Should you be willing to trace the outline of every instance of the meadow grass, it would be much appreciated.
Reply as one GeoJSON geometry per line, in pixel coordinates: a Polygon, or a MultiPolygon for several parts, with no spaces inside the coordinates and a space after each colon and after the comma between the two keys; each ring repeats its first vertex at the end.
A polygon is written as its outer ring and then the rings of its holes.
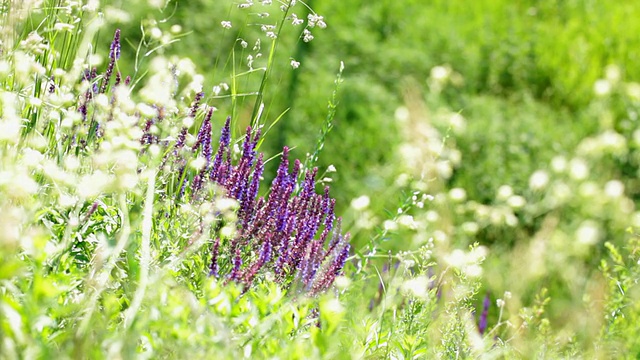
{"type": "Polygon", "coordinates": [[[628,61],[633,42],[617,28],[602,30],[607,20],[635,7],[574,3],[555,9],[552,1],[529,7],[486,1],[460,12],[461,3],[380,2],[366,5],[358,17],[345,17],[353,4],[257,1],[200,3],[114,2],[44,0],[40,2],[2,2],[0,62],[0,358],[426,358],[636,358],[640,352],[638,337],[639,214],[636,210],[640,133],[636,125],[640,86],[628,61]],[[615,40],[599,53],[587,42],[577,63],[553,54],[587,22],[595,23],[594,35],[611,34],[615,40]],[[507,44],[490,54],[486,49],[505,40],[490,29],[512,28],[507,44]],[[419,43],[421,33],[433,34],[423,50],[410,47],[404,41],[419,43]],[[418,14],[434,20],[406,23],[418,14]],[[478,33],[478,23],[498,23],[478,33]],[[604,64],[605,53],[622,62],[604,64]],[[605,19],[592,15],[607,9],[605,19]],[[370,65],[359,67],[365,54],[370,65]],[[546,27],[530,18],[542,17],[546,27]]]}

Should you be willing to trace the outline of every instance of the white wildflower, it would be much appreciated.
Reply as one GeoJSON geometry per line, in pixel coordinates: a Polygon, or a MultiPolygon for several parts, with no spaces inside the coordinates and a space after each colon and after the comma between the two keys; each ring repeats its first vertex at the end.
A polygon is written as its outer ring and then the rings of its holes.
{"type": "Polygon", "coordinates": [[[507,199],[513,195],[513,189],[511,186],[507,185],[503,185],[498,188],[497,199],[500,200],[505,200],[507,199]]]}
{"type": "Polygon", "coordinates": [[[300,25],[305,22],[303,21],[305,20],[298,18],[296,14],[292,14],[291,18],[292,24],[293,25],[295,26],[300,25]]]}
{"type": "Polygon", "coordinates": [[[587,245],[593,245],[597,243],[599,239],[600,235],[600,231],[598,226],[596,222],[589,220],[585,220],[587,221],[582,222],[576,232],[576,239],[579,243],[587,245]]]}
{"type": "Polygon", "coordinates": [[[309,42],[313,40],[314,38],[314,37],[308,29],[304,29],[303,32],[303,41],[305,42],[309,42]]]}
{"type": "Polygon", "coordinates": [[[399,224],[405,227],[413,230],[417,229],[417,224],[414,219],[413,216],[409,215],[402,215],[398,217],[397,222],[399,224]]]}
{"type": "Polygon", "coordinates": [[[78,201],[77,197],[67,194],[62,193],[64,194],[60,194],[58,201],[58,204],[64,208],[69,208],[76,205],[78,201]]]}
{"type": "Polygon", "coordinates": [[[270,25],[264,24],[261,26],[261,30],[264,32],[274,31],[276,28],[276,26],[274,25],[270,25]]]}
{"type": "Polygon", "coordinates": [[[529,187],[533,190],[538,190],[542,189],[547,186],[547,185],[549,181],[549,176],[546,171],[542,170],[537,170],[539,171],[534,172],[530,178],[529,181],[529,187]]]}
{"type": "Polygon", "coordinates": [[[464,233],[466,233],[468,235],[475,235],[479,230],[479,225],[475,222],[464,222],[461,226],[462,229],[464,233]]]}
{"type": "Polygon", "coordinates": [[[611,198],[619,198],[623,196],[624,192],[624,185],[621,181],[617,180],[613,180],[609,181],[605,184],[604,191],[607,196],[611,198]]]}
{"type": "Polygon", "coordinates": [[[436,230],[435,232],[434,230],[433,236],[434,240],[439,243],[445,243],[448,241],[448,237],[446,233],[440,230],[436,230]]]}
{"type": "Polygon", "coordinates": [[[506,225],[512,227],[513,227],[517,226],[518,222],[518,219],[513,213],[509,212],[505,214],[504,215],[504,220],[506,225]]]}
{"type": "Polygon", "coordinates": [[[407,122],[410,118],[410,114],[409,109],[403,106],[399,106],[395,111],[395,119],[403,123],[407,122]]]}
{"type": "Polygon", "coordinates": [[[447,67],[443,66],[436,66],[431,69],[430,75],[431,79],[436,80],[434,81],[442,82],[446,80],[450,75],[451,73],[451,69],[447,67]]]}
{"type": "Polygon", "coordinates": [[[59,23],[59,22],[54,25],[54,30],[57,31],[71,31],[74,29],[74,25],[65,23],[59,23]]]}
{"type": "Polygon", "coordinates": [[[427,221],[433,223],[437,222],[440,218],[439,213],[433,210],[430,210],[425,213],[425,217],[427,221]]]}
{"type": "Polygon", "coordinates": [[[316,14],[309,14],[308,17],[308,23],[309,27],[313,27],[317,26],[320,28],[326,28],[326,24],[324,21],[324,17],[316,14]]]}
{"type": "Polygon", "coordinates": [[[200,156],[199,156],[192,162],[191,163],[191,167],[195,169],[196,170],[200,170],[204,167],[206,163],[206,159],[204,157],[200,156]]]}
{"type": "Polygon", "coordinates": [[[155,8],[162,8],[165,4],[165,0],[148,0],[149,5],[155,8]]]}
{"type": "Polygon", "coordinates": [[[353,209],[357,211],[366,209],[369,205],[370,203],[370,199],[367,195],[363,195],[359,197],[352,200],[350,205],[353,209]]]}
{"type": "Polygon", "coordinates": [[[225,198],[227,197],[222,198],[217,198],[214,204],[215,208],[220,212],[224,212],[235,209],[239,207],[239,203],[235,200],[231,198],[225,198]]]}
{"type": "Polygon", "coordinates": [[[185,117],[182,121],[182,125],[187,128],[190,128],[194,123],[194,118],[190,117],[185,117]]]}
{"type": "Polygon", "coordinates": [[[409,294],[418,298],[427,299],[429,290],[429,285],[430,281],[426,276],[422,275],[417,277],[407,280],[403,283],[401,287],[404,292],[409,294]]]}
{"type": "Polygon", "coordinates": [[[238,5],[238,8],[242,9],[246,9],[254,5],[252,0],[248,0],[244,3],[242,3],[238,5]]]}
{"type": "Polygon", "coordinates": [[[610,93],[611,91],[611,85],[609,81],[605,79],[600,79],[595,82],[594,87],[594,93],[598,96],[604,96],[610,93]]]}
{"type": "Polygon", "coordinates": [[[247,65],[250,69],[254,68],[252,66],[253,64],[254,58],[251,54],[247,56],[247,65]]]}
{"type": "Polygon", "coordinates": [[[386,220],[385,222],[384,220],[383,226],[384,230],[389,231],[394,231],[398,229],[397,223],[391,220],[386,220]]]}
{"type": "Polygon", "coordinates": [[[150,31],[150,34],[151,38],[156,39],[160,39],[162,36],[163,35],[161,30],[157,27],[153,27],[150,31]]]}
{"type": "Polygon", "coordinates": [[[453,170],[449,161],[438,161],[436,164],[436,170],[439,176],[444,179],[448,179],[452,176],[453,172],[453,170]]]}
{"type": "Polygon", "coordinates": [[[104,16],[106,20],[110,23],[127,23],[131,20],[131,16],[128,12],[111,6],[107,6],[104,11],[104,16]]]}
{"type": "Polygon", "coordinates": [[[97,196],[103,192],[106,188],[106,187],[110,185],[113,180],[111,176],[97,169],[94,173],[86,175],[81,178],[77,188],[78,190],[78,195],[83,198],[89,198],[97,196]]]}
{"type": "Polygon", "coordinates": [[[572,178],[576,180],[583,180],[587,178],[589,174],[589,169],[587,163],[583,160],[579,158],[574,158],[576,159],[572,159],[569,165],[569,173],[572,178]]]}
{"type": "Polygon", "coordinates": [[[461,268],[467,263],[467,259],[466,255],[464,251],[459,249],[454,249],[450,254],[446,255],[444,259],[446,263],[456,268],[461,268]]]}
{"type": "Polygon", "coordinates": [[[466,125],[466,121],[462,115],[458,113],[453,113],[449,118],[449,122],[452,128],[455,133],[460,134],[464,132],[466,125]]]}
{"type": "Polygon", "coordinates": [[[234,226],[226,225],[227,226],[223,226],[220,230],[220,236],[223,238],[231,238],[235,237],[236,231],[235,227],[234,226]]]}
{"type": "Polygon", "coordinates": [[[351,283],[351,281],[348,277],[344,276],[337,276],[334,281],[335,286],[339,289],[343,290],[348,288],[351,283]]]}
{"type": "Polygon", "coordinates": [[[462,202],[467,199],[466,198],[466,192],[464,189],[460,188],[454,188],[449,191],[449,195],[450,199],[456,202],[462,202]]]}
{"type": "Polygon", "coordinates": [[[469,277],[473,278],[477,278],[481,276],[482,274],[482,268],[480,265],[476,264],[473,264],[466,266],[463,270],[465,274],[469,277]]]}
{"type": "Polygon", "coordinates": [[[23,153],[22,162],[27,166],[31,167],[35,167],[41,163],[44,159],[44,155],[40,152],[36,150],[29,148],[24,148],[23,153]]]}
{"type": "Polygon", "coordinates": [[[526,201],[524,197],[516,195],[512,196],[507,199],[507,203],[511,208],[515,209],[519,209],[523,207],[526,203],[526,201]]]}
{"type": "Polygon", "coordinates": [[[93,12],[97,10],[100,6],[99,0],[89,0],[83,7],[82,5],[82,10],[86,12],[93,12]]]}

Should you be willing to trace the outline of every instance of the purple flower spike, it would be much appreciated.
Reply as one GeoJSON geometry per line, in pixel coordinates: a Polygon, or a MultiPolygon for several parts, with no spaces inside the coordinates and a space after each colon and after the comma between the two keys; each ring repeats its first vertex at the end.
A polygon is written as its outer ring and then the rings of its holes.
{"type": "Polygon", "coordinates": [[[204,96],[204,92],[201,92],[197,93],[192,103],[188,117],[195,118],[198,109],[200,105],[200,102],[204,96]]]}
{"type": "Polygon", "coordinates": [[[115,62],[119,59],[121,46],[120,43],[120,29],[117,29],[115,32],[114,38],[111,44],[109,57],[110,59],[106,69],[100,90],[101,93],[105,93],[114,70],[115,62]]]}
{"type": "Polygon", "coordinates": [[[254,169],[250,184],[245,197],[241,200],[239,215],[243,229],[254,219],[257,214],[257,210],[255,206],[258,193],[260,180],[264,169],[263,155],[262,152],[259,156],[254,169]]]}
{"type": "Polygon", "coordinates": [[[119,60],[121,51],[120,34],[120,29],[116,29],[113,40],[110,47],[110,51],[109,58],[115,61],[115,60],[119,60]]]}
{"type": "Polygon", "coordinates": [[[490,305],[490,296],[488,292],[487,293],[483,302],[483,310],[480,316],[478,324],[478,329],[480,334],[483,335],[487,328],[488,324],[488,313],[490,305]]]}
{"type": "Polygon", "coordinates": [[[269,241],[265,241],[261,247],[260,254],[258,260],[254,263],[246,274],[245,273],[244,280],[245,284],[249,285],[253,280],[259,270],[270,260],[271,256],[271,245],[269,241]]]}
{"type": "MultiPolygon", "coordinates": [[[[296,159],[290,173],[289,148],[284,146],[278,170],[266,196],[259,196],[260,183],[265,164],[264,155],[256,151],[260,138],[260,130],[248,127],[238,159],[232,162],[230,116],[226,120],[221,132],[217,152],[213,155],[211,143],[211,111],[209,111],[200,128],[193,146],[185,152],[179,150],[184,149],[188,130],[183,128],[170,155],[175,159],[180,178],[185,178],[178,196],[182,196],[189,176],[185,173],[188,160],[183,157],[184,153],[200,154],[206,158],[206,166],[191,179],[191,200],[205,201],[206,194],[196,195],[206,182],[212,182],[225,191],[224,195],[234,199],[240,204],[237,214],[237,235],[222,248],[217,238],[213,244],[210,271],[211,276],[224,277],[229,281],[242,282],[247,290],[260,274],[268,271],[274,273],[276,280],[285,288],[294,287],[299,291],[314,295],[329,288],[342,271],[349,254],[349,235],[341,234],[340,221],[334,214],[335,200],[331,198],[328,187],[320,194],[315,193],[317,168],[302,172],[302,163],[296,159]],[[221,258],[229,259],[220,263],[221,258]]],[[[198,93],[195,98],[188,114],[195,117],[203,93],[198,93]]]]}
{"type": "Polygon", "coordinates": [[[345,264],[349,254],[350,246],[348,242],[348,233],[343,240],[344,244],[336,253],[335,257],[331,261],[325,272],[318,278],[316,280],[311,289],[311,294],[317,294],[326,289],[332,284],[335,279],[341,272],[345,264]]]}
{"type": "Polygon", "coordinates": [[[219,251],[220,242],[220,238],[216,238],[214,242],[212,252],[212,256],[210,268],[210,275],[215,277],[218,278],[219,274],[218,275],[219,269],[219,265],[217,260],[219,251]]]}
{"type": "Polygon", "coordinates": [[[120,73],[119,70],[116,74],[115,80],[114,82],[114,86],[116,86],[116,87],[121,83],[122,79],[121,71],[120,73]]]}
{"type": "Polygon", "coordinates": [[[211,168],[210,179],[222,185],[225,183],[226,169],[227,164],[224,163],[225,157],[230,159],[230,151],[229,147],[230,141],[230,122],[231,118],[227,117],[225,124],[222,130],[221,135],[219,142],[219,147],[214,160],[213,164],[211,168]]]}
{"type": "Polygon", "coordinates": [[[242,263],[241,252],[240,247],[236,247],[236,248],[233,260],[232,259],[233,264],[233,268],[230,274],[229,279],[230,280],[239,280],[241,275],[240,274],[240,269],[242,265],[242,263]]]}

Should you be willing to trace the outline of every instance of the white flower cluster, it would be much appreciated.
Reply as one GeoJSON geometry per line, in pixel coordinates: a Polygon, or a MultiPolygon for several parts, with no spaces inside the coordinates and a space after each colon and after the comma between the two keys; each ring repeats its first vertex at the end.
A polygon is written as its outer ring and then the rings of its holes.
{"type": "Polygon", "coordinates": [[[445,262],[451,266],[460,270],[468,276],[471,277],[476,278],[482,275],[482,269],[481,265],[488,253],[488,249],[483,246],[472,247],[469,251],[464,251],[460,249],[456,249],[444,257],[445,262]]]}

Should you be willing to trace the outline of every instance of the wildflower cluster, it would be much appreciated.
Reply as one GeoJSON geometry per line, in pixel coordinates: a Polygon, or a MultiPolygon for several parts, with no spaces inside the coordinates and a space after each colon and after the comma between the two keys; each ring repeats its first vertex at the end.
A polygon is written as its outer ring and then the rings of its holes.
{"type": "MultiPolygon", "coordinates": [[[[281,163],[267,196],[259,196],[260,179],[264,170],[264,155],[256,151],[261,132],[248,126],[239,159],[235,165],[232,160],[231,119],[227,118],[221,133],[218,151],[213,155],[211,140],[211,124],[212,110],[208,110],[191,151],[198,154],[203,163],[198,165],[198,171],[190,182],[183,175],[180,192],[181,197],[189,188],[192,201],[205,201],[204,189],[207,182],[224,189],[224,195],[238,201],[238,233],[229,240],[217,234],[213,245],[210,272],[212,276],[221,277],[223,272],[227,279],[249,286],[259,273],[270,272],[279,283],[287,287],[296,284],[300,291],[316,294],[328,288],[341,272],[349,253],[348,235],[341,234],[340,218],[334,215],[335,200],[330,197],[329,188],[325,187],[323,194],[315,194],[317,168],[303,172],[301,161],[296,160],[290,172],[289,167],[289,149],[285,147],[282,153],[281,163]]],[[[185,129],[175,142],[173,154],[177,154],[185,145],[185,129]]],[[[179,171],[182,175],[186,168],[183,160],[179,171]]],[[[193,110],[199,105],[195,101],[193,110]]]]}
{"type": "MultiPolygon", "coordinates": [[[[136,172],[140,172],[145,165],[136,160],[136,152],[158,154],[172,143],[159,134],[175,128],[179,132],[171,148],[167,150],[159,166],[170,178],[177,179],[175,192],[168,191],[161,197],[172,196],[177,205],[189,203],[214,203],[215,212],[220,210],[217,203],[224,197],[237,201],[237,223],[230,227],[216,228],[221,222],[235,221],[214,213],[217,222],[213,222],[210,275],[243,284],[248,288],[260,274],[270,272],[283,287],[296,286],[299,290],[314,295],[326,290],[341,272],[349,253],[349,236],[341,233],[340,219],[334,215],[335,200],[330,197],[328,186],[321,195],[315,193],[317,169],[305,170],[298,159],[289,171],[288,148],[284,147],[281,164],[267,196],[259,197],[260,182],[264,168],[264,155],[256,151],[261,134],[261,130],[248,127],[237,164],[234,160],[234,145],[231,138],[231,117],[227,118],[220,137],[218,151],[214,152],[212,141],[212,119],[215,108],[203,106],[204,92],[197,92],[180,128],[173,127],[166,118],[176,113],[174,104],[164,101],[151,104],[128,104],[128,114],[120,114],[120,108],[130,101],[127,86],[131,82],[130,77],[123,78],[116,66],[120,53],[120,30],[116,30],[110,49],[109,60],[103,75],[95,68],[83,70],[81,82],[82,95],[77,100],[77,115],[63,139],[66,149],[90,153],[96,150],[101,163],[115,169],[121,182],[127,180],[126,189],[133,188],[137,180],[136,172]],[[135,144],[127,142],[121,152],[110,139],[124,131],[127,139],[136,139],[135,144]],[[205,113],[196,138],[188,133],[199,113],[205,113]],[[209,189],[223,190],[210,197],[209,189]],[[230,232],[225,230],[235,226],[238,231],[230,232]]],[[[93,188],[85,197],[97,196],[106,186],[89,186],[88,182],[81,181],[83,188],[93,188]]],[[[58,91],[56,83],[51,82],[52,91],[58,91]]],[[[87,175],[85,180],[90,181],[96,177],[87,175]]]]}

